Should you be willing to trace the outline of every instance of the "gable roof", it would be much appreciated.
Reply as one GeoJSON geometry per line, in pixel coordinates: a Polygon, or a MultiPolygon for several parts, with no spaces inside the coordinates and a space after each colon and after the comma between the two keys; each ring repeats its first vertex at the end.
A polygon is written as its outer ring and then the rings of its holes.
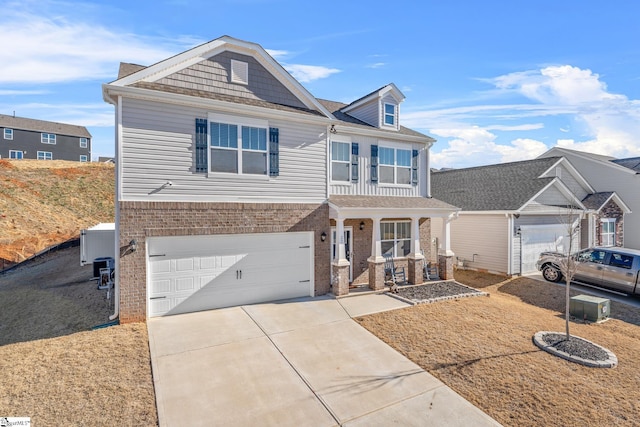
{"type": "Polygon", "coordinates": [[[332,114],[336,120],[341,122],[345,125],[352,127],[358,127],[370,129],[374,129],[378,131],[386,132],[392,135],[402,134],[403,135],[420,137],[428,139],[430,143],[436,140],[426,135],[403,126],[400,126],[398,131],[377,128],[344,112],[344,107],[348,105],[346,104],[335,101],[331,101],[322,99],[317,100],[324,105],[332,114]]]}
{"type": "Polygon", "coordinates": [[[405,98],[404,94],[399,90],[395,84],[390,83],[354,101],[349,104],[344,106],[341,110],[345,113],[354,109],[373,100],[380,98],[389,92],[398,102],[402,102],[405,98]]]}
{"type": "Polygon", "coordinates": [[[86,128],[83,126],[47,121],[35,119],[18,117],[0,114],[0,127],[5,128],[24,130],[38,132],[51,133],[59,135],[64,135],[91,138],[91,135],[86,128]]]}
{"type": "Polygon", "coordinates": [[[515,211],[520,209],[554,182],[560,182],[556,177],[539,178],[543,173],[560,161],[562,157],[550,157],[525,161],[435,172],[431,174],[431,192],[432,196],[452,205],[460,207],[465,211],[515,211]]]}
{"type": "Polygon", "coordinates": [[[558,147],[553,147],[546,152],[540,155],[538,158],[546,157],[565,156],[573,156],[605,166],[609,167],[616,170],[632,174],[640,172],[625,165],[627,161],[632,159],[625,159],[619,160],[613,157],[575,150],[558,147]],[[618,162],[622,162],[624,164],[619,164],[618,162]]]}
{"type": "Polygon", "coordinates": [[[294,78],[272,57],[258,44],[237,39],[227,36],[224,36],[198,46],[152,65],[136,70],[132,67],[121,67],[122,76],[109,84],[113,86],[129,86],[142,83],[155,83],[159,80],[181,70],[205,60],[222,52],[229,51],[251,56],[266,69],[301,102],[310,110],[314,110],[330,118],[330,113],[294,78]]]}
{"type": "Polygon", "coordinates": [[[348,127],[352,131],[384,133],[397,138],[398,134],[426,144],[434,143],[436,139],[400,125],[398,130],[382,129],[371,125],[344,112],[344,110],[357,104],[368,98],[376,98],[388,93],[401,101],[405,97],[392,82],[349,104],[316,98],[310,93],[258,44],[224,36],[147,67],[130,63],[121,63],[117,80],[103,87],[105,101],[114,103],[107,95],[112,90],[120,90],[125,87],[160,92],[167,94],[182,95],[252,107],[266,108],[279,111],[303,114],[310,118],[329,118],[329,124],[348,127]],[[254,97],[237,96],[229,91],[214,91],[197,89],[195,85],[178,86],[166,83],[164,78],[225,51],[248,55],[253,58],[284,85],[292,94],[300,99],[301,103],[297,106],[278,103],[254,97]]]}
{"type": "Polygon", "coordinates": [[[583,205],[588,209],[598,212],[603,208],[611,201],[617,204],[624,213],[631,213],[630,209],[615,192],[597,192],[599,193],[588,194],[582,201],[583,205]]]}

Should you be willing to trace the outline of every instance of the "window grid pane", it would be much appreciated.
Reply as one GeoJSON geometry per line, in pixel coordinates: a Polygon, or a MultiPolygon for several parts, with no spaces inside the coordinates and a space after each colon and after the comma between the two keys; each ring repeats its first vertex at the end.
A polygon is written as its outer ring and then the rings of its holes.
{"type": "Polygon", "coordinates": [[[395,165],[395,154],[394,149],[384,147],[380,147],[379,150],[379,163],[383,165],[391,165],[391,166],[395,165]]]}
{"type": "Polygon", "coordinates": [[[350,159],[349,144],[347,143],[336,142],[332,142],[332,160],[348,162],[350,159]]]}

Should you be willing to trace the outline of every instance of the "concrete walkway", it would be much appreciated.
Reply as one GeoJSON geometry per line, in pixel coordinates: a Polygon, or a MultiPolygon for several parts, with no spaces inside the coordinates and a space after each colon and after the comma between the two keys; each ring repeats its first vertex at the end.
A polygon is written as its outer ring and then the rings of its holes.
{"type": "Polygon", "coordinates": [[[386,426],[392,424],[407,426],[494,426],[499,424],[426,372],[361,327],[351,317],[406,306],[403,302],[385,295],[374,294],[340,299],[321,297],[245,306],[150,319],[148,325],[153,373],[160,426],[234,426],[268,425],[289,426],[386,426]]]}

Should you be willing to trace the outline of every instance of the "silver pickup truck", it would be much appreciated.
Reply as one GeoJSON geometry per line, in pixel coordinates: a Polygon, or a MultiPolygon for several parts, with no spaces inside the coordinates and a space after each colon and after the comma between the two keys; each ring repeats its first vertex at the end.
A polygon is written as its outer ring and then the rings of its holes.
{"type": "MultiPolygon", "coordinates": [[[[607,247],[605,248],[591,248],[583,250],[572,255],[577,262],[576,270],[573,280],[607,288],[626,293],[640,295],[639,273],[640,269],[640,250],[629,249],[616,247],[607,247]]],[[[550,282],[559,282],[563,277],[561,266],[561,261],[566,255],[554,252],[542,252],[537,263],[537,268],[541,271],[544,278],[550,282]]]]}

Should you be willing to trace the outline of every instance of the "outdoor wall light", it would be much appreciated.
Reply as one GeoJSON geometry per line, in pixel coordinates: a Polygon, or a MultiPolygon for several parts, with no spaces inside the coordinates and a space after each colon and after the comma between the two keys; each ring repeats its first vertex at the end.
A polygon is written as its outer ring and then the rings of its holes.
{"type": "Polygon", "coordinates": [[[364,221],[361,221],[359,225],[359,229],[362,230],[363,230],[365,225],[364,221]]]}
{"type": "Polygon", "coordinates": [[[135,252],[137,249],[137,241],[134,239],[132,239],[129,243],[129,248],[131,252],[135,252]]]}
{"type": "Polygon", "coordinates": [[[330,133],[335,134],[337,133],[337,131],[335,127],[336,126],[332,124],[330,129],[330,133]]]}
{"type": "Polygon", "coordinates": [[[324,232],[323,231],[321,235],[320,238],[321,236],[321,241],[324,242],[326,240],[327,234],[324,232]]]}

